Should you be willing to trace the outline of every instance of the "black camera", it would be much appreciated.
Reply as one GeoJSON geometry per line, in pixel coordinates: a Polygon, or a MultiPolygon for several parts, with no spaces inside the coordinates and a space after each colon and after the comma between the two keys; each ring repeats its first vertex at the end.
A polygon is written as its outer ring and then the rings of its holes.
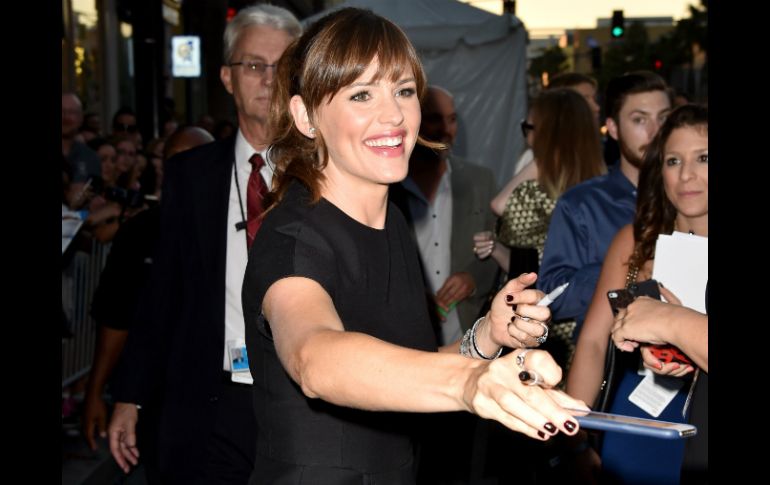
{"type": "Polygon", "coordinates": [[[657,280],[652,279],[640,282],[634,283],[623,289],[612,290],[607,293],[613,315],[617,315],[619,310],[628,307],[638,296],[648,296],[652,298],[660,300],[661,298],[657,280]]]}
{"type": "Polygon", "coordinates": [[[116,185],[109,186],[105,186],[104,180],[98,176],[94,176],[89,179],[89,198],[94,195],[100,195],[110,201],[116,202],[124,208],[137,208],[142,206],[146,203],[152,204],[157,202],[157,198],[153,196],[145,194],[139,191],[126,189],[116,185]]]}
{"type": "Polygon", "coordinates": [[[135,190],[129,190],[115,186],[112,186],[105,188],[103,192],[105,199],[119,203],[122,206],[128,208],[134,208],[142,206],[144,203],[144,194],[135,190]]]}

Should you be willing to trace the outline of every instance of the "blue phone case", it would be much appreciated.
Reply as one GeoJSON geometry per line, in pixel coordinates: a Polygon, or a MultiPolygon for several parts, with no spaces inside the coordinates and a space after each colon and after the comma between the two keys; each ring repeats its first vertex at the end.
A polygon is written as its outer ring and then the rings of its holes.
{"type": "Polygon", "coordinates": [[[664,421],[590,411],[571,410],[582,428],[628,433],[663,439],[682,439],[697,435],[697,428],[689,424],[664,421]]]}

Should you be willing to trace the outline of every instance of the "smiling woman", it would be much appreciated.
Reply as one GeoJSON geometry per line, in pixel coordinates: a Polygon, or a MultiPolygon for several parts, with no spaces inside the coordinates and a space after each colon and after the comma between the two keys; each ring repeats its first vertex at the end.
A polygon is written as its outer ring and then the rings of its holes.
{"type": "MultiPolygon", "coordinates": [[[[323,171],[332,156],[341,164],[349,163],[354,151],[367,150],[397,158],[390,162],[406,162],[416,141],[420,121],[419,100],[425,86],[425,75],[415,51],[401,31],[394,25],[349,25],[339,21],[326,25],[319,20],[298,43],[290,48],[279,68],[278,78],[289,78],[289,83],[276,83],[271,106],[271,125],[274,139],[271,155],[276,162],[276,188],[271,203],[280,201],[290,181],[298,177],[310,190],[314,201],[320,198],[320,183],[324,176],[323,171]],[[331,43],[347,47],[343,49],[330,48],[331,43]],[[335,119],[341,119],[345,122],[333,127],[335,119]],[[335,142],[346,138],[346,147],[335,142]],[[299,67],[307,59],[314,59],[314,64],[306,63],[299,67]],[[330,152],[329,146],[334,145],[335,154],[330,152]],[[390,149],[378,148],[390,143],[390,149]],[[311,128],[319,130],[311,133],[311,128]]],[[[402,178],[407,174],[404,165],[402,178]]]]}
{"type": "MultiPolygon", "coordinates": [[[[396,80],[385,78],[376,79],[380,64],[375,57],[356,82],[343,88],[324,105],[317,107],[315,121],[311,121],[308,111],[301,97],[296,95],[291,98],[290,108],[300,130],[309,132],[309,127],[318,127],[316,137],[323,137],[327,158],[326,175],[338,180],[328,188],[335,192],[328,194],[336,200],[345,197],[347,193],[336,193],[340,187],[366,190],[370,187],[376,189],[387,190],[387,184],[400,181],[407,175],[409,156],[415,143],[420,123],[420,107],[416,91],[416,82],[411,69],[396,76],[396,80]]],[[[361,221],[382,227],[382,221],[361,221]]]]}
{"type": "Polygon", "coordinates": [[[517,379],[516,353],[497,359],[501,347],[537,346],[550,310],[535,305],[543,293],[526,289],[537,277],[530,273],[513,280],[497,295],[488,314],[476,322],[460,342],[438,349],[428,315],[417,249],[403,215],[388,200],[388,185],[406,177],[409,157],[418,139],[420,116],[419,96],[425,88],[425,75],[413,47],[399,27],[369,11],[345,8],[319,20],[279,59],[271,106],[272,159],[276,164],[274,188],[268,197],[270,208],[251,248],[242,291],[249,361],[255,385],[254,399],[259,430],[253,483],[414,483],[412,436],[419,422],[407,412],[469,411],[542,441],[561,431],[574,435],[578,424],[562,406],[583,405],[552,388],[561,379],[561,371],[548,354],[535,350],[526,355],[526,367],[542,377],[541,387],[527,387],[517,379]]]}
{"type": "MultiPolygon", "coordinates": [[[[594,295],[578,340],[574,361],[568,377],[567,388],[570,393],[593,401],[602,385],[602,370],[613,325],[622,327],[627,314],[638,322],[633,312],[619,312],[615,320],[606,299],[607,292],[651,278],[658,236],[676,231],[690,232],[708,238],[708,109],[697,105],[685,105],[672,111],[646,151],[639,177],[636,213],[633,224],[622,227],[608,249],[594,295]]],[[[706,372],[708,368],[707,345],[707,325],[679,340],[657,337],[652,341],[639,338],[642,343],[674,343],[696,363],[692,365],[660,361],[646,344],[641,346],[640,353],[645,366],[655,373],[671,376],[646,380],[646,385],[641,385],[643,377],[639,375],[636,355],[630,368],[614,370],[622,377],[611,397],[609,412],[644,418],[653,418],[682,423],[690,411],[689,389],[697,384],[692,377],[698,366],[706,372]],[[632,403],[630,397],[643,391],[650,395],[669,396],[655,403],[661,407],[657,410],[632,403]]],[[[622,483],[677,483],[684,453],[684,443],[608,432],[604,436],[601,452],[601,460],[604,473],[618,478],[622,483]]],[[[663,314],[677,306],[680,311],[676,317],[669,319],[650,317],[655,324],[667,326],[669,332],[684,333],[690,326],[685,318],[681,318],[683,307],[674,304],[676,296],[661,290],[669,303],[659,303],[670,307],[663,314]]],[[[708,319],[701,315],[701,324],[708,319]]],[[[652,328],[648,321],[643,327],[652,328]]]]}

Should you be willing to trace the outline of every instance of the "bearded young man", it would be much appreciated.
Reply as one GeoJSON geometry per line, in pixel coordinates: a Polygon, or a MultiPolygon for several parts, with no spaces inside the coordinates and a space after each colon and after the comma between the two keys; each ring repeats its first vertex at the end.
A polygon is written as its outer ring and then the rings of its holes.
{"type": "Polygon", "coordinates": [[[639,168],[647,146],[656,134],[671,108],[671,101],[667,85],[661,77],[649,71],[639,71],[625,74],[610,81],[607,88],[605,108],[608,133],[619,143],[620,161],[612,166],[608,173],[586,181],[573,187],[561,196],[552,214],[537,285],[539,289],[547,292],[566,282],[571,282],[565,293],[550,306],[554,320],[573,319],[578,323],[572,338],[576,341],[595,288],[606,252],[614,236],[621,227],[633,221],[636,205],[636,190],[639,174],[639,168]]]}

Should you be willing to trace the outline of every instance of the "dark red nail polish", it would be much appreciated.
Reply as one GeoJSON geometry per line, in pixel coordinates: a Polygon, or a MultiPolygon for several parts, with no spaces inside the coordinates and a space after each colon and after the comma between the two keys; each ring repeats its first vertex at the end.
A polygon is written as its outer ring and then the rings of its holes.
{"type": "Polygon", "coordinates": [[[576,429],[577,425],[572,421],[569,420],[564,423],[564,425],[565,429],[570,432],[571,432],[576,429]]]}
{"type": "Polygon", "coordinates": [[[506,302],[510,303],[513,302],[513,296],[511,295],[506,295],[506,302]]]}
{"type": "Polygon", "coordinates": [[[557,429],[554,424],[550,423],[552,422],[546,422],[543,427],[550,433],[555,433],[557,429]]]}
{"type": "Polygon", "coordinates": [[[521,371],[518,376],[521,381],[524,382],[530,380],[530,375],[528,371],[521,371]]]}
{"type": "Polygon", "coordinates": [[[538,436],[542,439],[546,438],[545,437],[545,433],[542,431],[537,431],[538,436]]]}

